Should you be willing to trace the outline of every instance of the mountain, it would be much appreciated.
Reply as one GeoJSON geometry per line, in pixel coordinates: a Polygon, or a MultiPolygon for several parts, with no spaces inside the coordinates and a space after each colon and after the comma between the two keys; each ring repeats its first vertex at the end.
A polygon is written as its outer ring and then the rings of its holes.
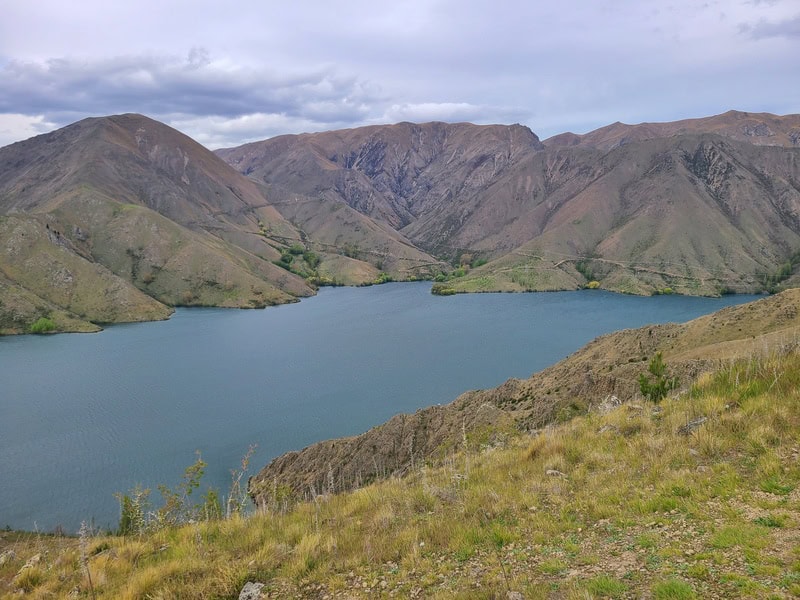
{"type": "Polygon", "coordinates": [[[167,318],[174,305],[257,307],[297,300],[323,284],[357,284],[436,277],[435,293],[572,289],[591,287],[641,294],[674,292],[701,295],[781,289],[800,281],[800,116],[729,112],[718,116],[667,123],[614,124],[584,135],[564,134],[542,141],[526,126],[408,123],[280,137],[212,153],[176,130],[138,114],[94,118],[0,149],[0,332],[24,332],[41,319],[48,330],[91,330],[101,323],[167,318]]]}
{"type": "Polygon", "coordinates": [[[366,216],[340,222],[339,234],[353,239],[348,257],[334,236],[329,246],[318,245],[272,206],[264,188],[231,168],[221,159],[180,132],[144,116],[131,114],[83,120],[68,127],[0,149],[0,332],[24,332],[36,319],[52,317],[58,330],[92,329],[89,324],[166,318],[175,305],[257,307],[288,302],[313,294],[316,282],[371,283],[385,270],[391,278],[403,279],[426,274],[423,265],[437,264],[433,258],[403,242],[395,232],[373,225],[366,216]],[[372,227],[370,237],[359,233],[372,227]],[[393,257],[383,260],[381,251],[393,257]]]}
{"type": "Polygon", "coordinates": [[[426,250],[449,254],[448,235],[459,224],[449,221],[443,211],[457,208],[468,198],[482,194],[491,183],[505,174],[527,156],[544,148],[537,136],[524,126],[478,126],[466,123],[450,124],[435,122],[423,124],[403,123],[313,134],[284,136],[216,152],[241,172],[257,180],[310,196],[344,203],[362,213],[395,229],[426,250]],[[431,220],[429,228],[420,233],[420,223],[431,220]]]}
{"type": "Polygon", "coordinates": [[[523,126],[428,123],[416,125],[408,123],[276,138],[218,152],[228,163],[255,180],[312,198],[344,204],[398,231],[419,248],[464,267],[436,289],[440,292],[573,289],[589,284],[628,293],[675,292],[704,295],[769,289],[792,274],[800,247],[800,162],[800,117],[730,112],[720,116],[669,123],[633,125],[614,124],[583,136],[564,134],[542,142],[523,126]]]}

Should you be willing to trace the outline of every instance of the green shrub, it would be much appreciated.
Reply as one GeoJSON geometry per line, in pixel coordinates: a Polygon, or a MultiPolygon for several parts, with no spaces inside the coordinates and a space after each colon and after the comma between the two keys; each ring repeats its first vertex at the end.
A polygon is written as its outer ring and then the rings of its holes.
{"type": "Polygon", "coordinates": [[[303,257],[305,261],[311,269],[316,269],[319,265],[321,261],[320,257],[316,253],[312,251],[308,250],[303,253],[303,257]]]}
{"type": "Polygon", "coordinates": [[[443,284],[435,283],[431,289],[431,293],[435,295],[446,296],[453,295],[457,292],[454,289],[443,284]]]}
{"type": "Polygon", "coordinates": [[[643,373],[639,377],[639,383],[641,394],[656,404],[665,397],[667,392],[677,387],[679,381],[674,377],[668,377],[666,373],[666,365],[663,360],[661,352],[658,352],[651,360],[648,367],[648,371],[649,375],[643,373]]]}
{"type": "Polygon", "coordinates": [[[483,258],[479,258],[474,260],[473,260],[471,264],[471,268],[476,268],[484,265],[487,263],[487,259],[483,258]]]}
{"type": "Polygon", "coordinates": [[[41,317],[35,322],[30,326],[30,332],[36,334],[40,334],[49,332],[55,330],[56,326],[54,322],[50,319],[45,317],[41,317]]]}

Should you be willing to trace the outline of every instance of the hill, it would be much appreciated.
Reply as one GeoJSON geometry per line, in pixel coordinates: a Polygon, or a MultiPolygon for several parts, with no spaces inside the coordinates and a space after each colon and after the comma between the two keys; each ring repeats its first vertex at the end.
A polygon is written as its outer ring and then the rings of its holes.
{"type": "MultiPolygon", "coordinates": [[[[261,512],[247,519],[235,511],[230,518],[208,518],[208,499],[168,494],[150,517],[126,521],[127,536],[85,532],[80,538],[0,532],[0,595],[26,593],[32,597],[165,598],[247,598],[628,598],[681,599],[754,597],[787,598],[800,594],[799,542],[800,355],[797,351],[799,295],[793,291],[684,324],[623,332],[600,338],[579,352],[593,364],[603,360],[624,390],[630,384],[617,369],[629,365],[637,373],[647,368],[638,355],[658,347],[680,374],[683,389],[657,404],[636,400],[618,405],[593,397],[591,412],[545,428],[465,433],[435,461],[418,458],[405,477],[378,482],[352,492],[333,494],[324,486],[309,502],[299,502],[277,483],[261,512]]],[[[501,387],[493,394],[520,403],[501,387]]],[[[196,479],[197,471],[187,470],[186,486],[196,479]]]]}
{"type": "Polygon", "coordinates": [[[400,232],[418,247],[461,267],[439,292],[575,289],[593,282],[607,290],[646,294],[667,290],[687,294],[704,295],[772,289],[792,274],[799,245],[800,175],[798,168],[800,117],[730,112],[720,116],[661,124],[613,125],[582,136],[564,134],[542,142],[527,127],[432,123],[387,125],[275,138],[217,152],[234,167],[255,180],[296,193],[346,205],[400,232]]]}
{"type": "MultiPolygon", "coordinates": [[[[230,167],[215,155],[176,130],[140,115],[120,115],[91,119],[0,149],[0,276],[5,283],[1,289],[0,332],[24,332],[38,318],[50,318],[57,330],[90,330],[90,324],[166,318],[175,305],[257,307],[288,302],[313,294],[317,283],[372,283],[385,268],[388,278],[405,279],[419,274],[406,267],[435,264],[436,260],[413,248],[405,248],[396,233],[375,227],[371,236],[351,235],[360,244],[349,258],[337,247],[318,248],[309,237],[274,208],[262,188],[230,167]],[[398,245],[408,251],[378,267],[382,250],[391,254],[398,245]],[[379,257],[362,260],[371,251],[379,257]]],[[[342,236],[365,227],[364,220],[344,223],[338,228],[342,236]]]]}

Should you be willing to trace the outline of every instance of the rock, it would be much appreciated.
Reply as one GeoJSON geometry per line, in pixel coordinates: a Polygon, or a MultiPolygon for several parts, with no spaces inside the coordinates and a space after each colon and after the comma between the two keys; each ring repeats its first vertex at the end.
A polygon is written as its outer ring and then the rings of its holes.
{"type": "Polygon", "coordinates": [[[265,584],[261,583],[247,582],[242,589],[239,595],[239,600],[259,600],[263,597],[261,591],[265,584]]]}
{"type": "Polygon", "coordinates": [[[606,414],[621,405],[622,403],[619,398],[614,395],[609,395],[597,406],[596,411],[601,414],[606,414]]]}
{"type": "Polygon", "coordinates": [[[7,562],[16,558],[16,554],[13,550],[9,550],[0,554],[0,566],[4,565],[7,562]]]}
{"type": "Polygon", "coordinates": [[[697,428],[708,420],[703,416],[688,422],[687,424],[678,428],[677,432],[684,435],[688,435],[697,428]]]}

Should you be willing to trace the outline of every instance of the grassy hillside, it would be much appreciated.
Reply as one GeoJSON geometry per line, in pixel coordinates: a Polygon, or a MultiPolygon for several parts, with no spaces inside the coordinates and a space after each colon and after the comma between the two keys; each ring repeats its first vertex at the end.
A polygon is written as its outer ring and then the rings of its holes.
{"type": "Polygon", "coordinates": [[[800,358],[796,340],[787,340],[701,375],[686,391],[659,404],[633,402],[536,432],[492,439],[469,435],[437,465],[417,465],[408,477],[378,483],[347,494],[317,496],[313,502],[291,505],[276,488],[275,502],[257,516],[191,524],[122,537],[101,535],[81,539],[27,534],[0,533],[0,595],[24,589],[27,597],[168,598],[236,598],[246,581],[263,582],[262,597],[277,598],[513,598],[785,598],[800,595],[800,358]]]}
{"type": "Polygon", "coordinates": [[[293,194],[286,203],[278,191],[273,195],[226,164],[222,159],[178,131],[138,114],[86,119],[53,132],[0,148],[0,329],[0,333],[26,333],[42,316],[52,321],[54,331],[97,330],[97,324],[166,318],[175,306],[261,307],[295,301],[310,295],[322,284],[367,284],[434,276],[447,267],[413,246],[402,235],[347,207],[298,203],[293,194]]]}

